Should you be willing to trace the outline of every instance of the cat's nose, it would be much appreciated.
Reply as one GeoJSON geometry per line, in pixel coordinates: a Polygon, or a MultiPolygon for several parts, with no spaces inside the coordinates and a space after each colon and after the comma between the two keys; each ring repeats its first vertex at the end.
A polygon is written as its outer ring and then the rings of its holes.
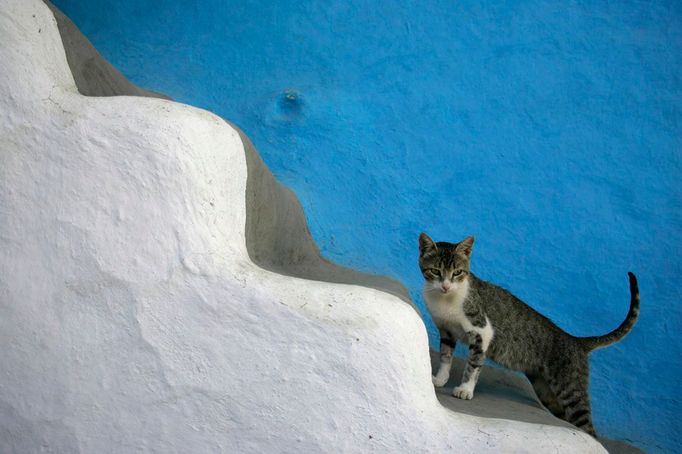
{"type": "Polygon", "coordinates": [[[441,289],[443,293],[446,293],[451,288],[451,284],[448,282],[442,282],[441,285],[441,289]]]}

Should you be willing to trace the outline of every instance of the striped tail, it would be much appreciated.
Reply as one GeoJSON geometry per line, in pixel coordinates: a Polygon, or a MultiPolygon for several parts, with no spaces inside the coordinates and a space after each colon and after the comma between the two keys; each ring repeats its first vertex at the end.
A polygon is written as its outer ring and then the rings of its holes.
{"type": "Polygon", "coordinates": [[[601,336],[585,337],[578,338],[582,345],[589,351],[607,346],[620,340],[628,334],[634,325],[638,317],[640,308],[640,297],[637,280],[635,276],[632,272],[628,272],[631,297],[630,307],[626,318],[616,329],[609,333],[601,336]]]}

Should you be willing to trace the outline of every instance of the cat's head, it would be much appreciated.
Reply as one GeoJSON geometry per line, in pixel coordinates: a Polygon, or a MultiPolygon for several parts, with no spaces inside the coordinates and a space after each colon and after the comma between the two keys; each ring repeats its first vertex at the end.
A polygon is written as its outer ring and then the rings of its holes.
{"type": "Polygon", "coordinates": [[[475,237],[470,236],[456,244],[445,242],[435,243],[426,233],[421,233],[419,237],[419,266],[426,282],[425,289],[429,291],[440,292],[444,294],[455,293],[462,288],[470,273],[470,258],[475,237]]]}

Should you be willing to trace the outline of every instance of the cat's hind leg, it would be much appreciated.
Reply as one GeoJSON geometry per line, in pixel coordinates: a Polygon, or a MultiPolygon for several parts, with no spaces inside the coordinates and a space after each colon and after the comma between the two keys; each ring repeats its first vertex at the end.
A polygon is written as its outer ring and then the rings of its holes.
{"type": "Polygon", "coordinates": [[[565,414],[563,419],[593,436],[597,436],[593,425],[588,390],[589,385],[588,362],[586,357],[573,362],[571,366],[545,374],[545,378],[549,384],[551,389],[557,397],[557,401],[563,409],[565,414]]]}
{"type": "Polygon", "coordinates": [[[486,356],[484,348],[484,340],[481,334],[473,331],[468,333],[469,341],[469,356],[463,374],[461,384],[453,389],[453,396],[460,399],[468,400],[473,398],[474,390],[480,374],[481,369],[485,361],[486,356]]]}
{"type": "Polygon", "coordinates": [[[440,354],[440,361],[439,368],[435,376],[432,376],[432,381],[435,387],[441,387],[445,385],[449,379],[451,367],[452,365],[453,351],[455,347],[455,341],[447,338],[441,333],[440,354]]]}

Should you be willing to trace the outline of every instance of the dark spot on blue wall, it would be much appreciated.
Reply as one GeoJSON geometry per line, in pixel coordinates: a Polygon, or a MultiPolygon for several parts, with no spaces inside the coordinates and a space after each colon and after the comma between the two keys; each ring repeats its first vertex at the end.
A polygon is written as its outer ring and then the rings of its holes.
{"type": "Polygon", "coordinates": [[[293,122],[298,121],[302,118],[304,109],[304,102],[300,93],[293,89],[288,89],[279,95],[276,102],[277,114],[277,119],[281,121],[293,122]]]}

